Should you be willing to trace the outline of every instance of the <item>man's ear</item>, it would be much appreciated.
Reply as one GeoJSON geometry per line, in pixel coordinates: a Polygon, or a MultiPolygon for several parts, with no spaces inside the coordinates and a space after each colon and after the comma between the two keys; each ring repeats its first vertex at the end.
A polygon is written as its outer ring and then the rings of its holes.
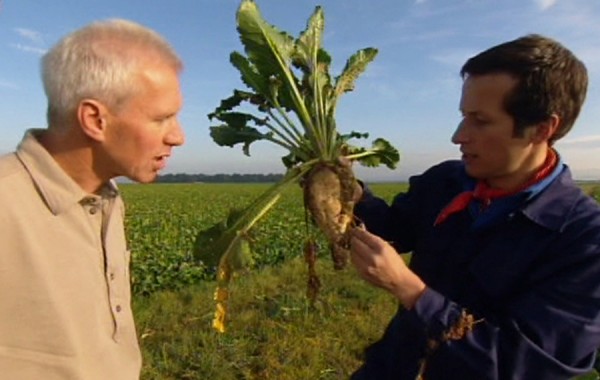
{"type": "Polygon", "coordinates": [[[78,121],[83,133],[92,139],[99,142],[103,141],[105,137],[105,133],[107,125],[108,109],[100,102],[93,99],[83,99],[79,104],[77,112],[78,121]]]}
{"type": "Polygon", "coordinates": [[[552,114],[547,120],[537,124],[534,135],[532,136],[533,142],[537,143],[541,143],[545,141],[549,141],[556,132],[560,123],[560,118],[557,114],[552,114]]]}

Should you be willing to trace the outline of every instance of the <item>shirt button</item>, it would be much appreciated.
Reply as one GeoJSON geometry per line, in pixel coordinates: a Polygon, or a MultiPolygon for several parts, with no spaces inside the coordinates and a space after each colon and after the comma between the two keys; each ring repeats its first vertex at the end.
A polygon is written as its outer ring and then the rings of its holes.
{"type": "Polygon", "coordinates": [[[120,312],[122,308],[121,307],[120,305],[117,305],[115,309],[116,309],[117,312],[120,312]]]}
{"type": "Polygon", "coordinates": [[[114,280],[115,279],[115,275],[112,271],[109,275],[110,280],[114,280]]]}

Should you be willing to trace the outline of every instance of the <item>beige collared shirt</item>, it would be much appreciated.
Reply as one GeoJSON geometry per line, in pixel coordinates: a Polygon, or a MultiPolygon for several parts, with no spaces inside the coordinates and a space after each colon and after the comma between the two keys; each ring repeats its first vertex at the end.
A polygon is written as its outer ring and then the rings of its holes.
{"type": "Polygon", "coordinates": [[[107,184],[101,195],[87,194],[65,173],[34,137],[38,131],[28,131],[16,152],[0,157],[0,378],[14,380],[127,380],[140,379],[141,358],[131,308],[129,265],[130,255],[126,246],[123,224],[124,206],[114,183],[107,184]]]}

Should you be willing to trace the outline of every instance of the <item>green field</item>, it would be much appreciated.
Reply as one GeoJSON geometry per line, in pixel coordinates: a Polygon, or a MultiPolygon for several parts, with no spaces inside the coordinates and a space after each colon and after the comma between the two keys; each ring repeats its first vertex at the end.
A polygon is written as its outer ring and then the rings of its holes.
{"type": "MultiPolygon", "coordinates": [[[[134,311],[144,358],[142,379],[278,379],[345,379],[360,364],[362,352],[366,345],[378,338],[397,307],[395,300],[386,293],[363,282],[351,268],[341,271],[333,270],[324,242],[320,239],[318,269],[323,285],[318,301],[310,306],[305,297],[307,274],[302,255],[302,245],[306,230],[300,188],[294,187],[289,189],[275,207],[257,226],[254,238],[254,264],[249,272],[237,275],[231,286],[230,317],[227,333],[219,334],[211,326],[214,307],[214,268],[208,268],[192,259],[192,249],[196,233],[223,219],[230,208],[243,207],[267,188],[265,184],[199,184],[184,184],[120,185],[126,204],[126,228],[129,245],[132,251],[132,276],[134,295],[134,311]]],[[[389,200],[407,186],[403,184],[376,184],[371,187],[377,195],[389,200]]],[[[580,186],[600,200],[600,185],[586,182],[580,186]]]]}
{"type": "MultiPolygon", "coordinates": [[[[129,184],[120,186],[126,205],[126,230],[130,248],[133,253],[133,266],[132,271],[133,289],[135,294],[149,294],[159,290],[170,290],[179,289],[206,279],[213,279],[214,268],[204,268],[192,259],[192,250],[196,234],[201,230],[206,229],[225,218],[230,209],[243,207],[261,194],[270,185],[264,184],[200,184],[162,184],[140,185],[129,184]]],[[[302,254],[302,245],[306,232],[300,187],[290,187],[271,211],[256,226],[254,238],[256,255],[254,265],[258,268],[278,263],[302,254]]],[[[378,193],[389,199],[405,186],[400,184],[375,185],[378,193]]]]}

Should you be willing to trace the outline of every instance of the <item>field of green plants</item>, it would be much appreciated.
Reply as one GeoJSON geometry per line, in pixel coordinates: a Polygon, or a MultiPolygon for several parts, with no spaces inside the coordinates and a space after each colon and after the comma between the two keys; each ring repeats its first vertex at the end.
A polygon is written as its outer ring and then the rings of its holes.
{"type": "MultiPolygon", "coordinates": [[[[301,248],[306,231],[300,188],[291,186],[271,212],[259,222],[255,231],[254,262],[250,272],[240,274],[232,281],[228,331],[221,335],[210,326],[214,310],[213,294],[215,289],[214,268],[208,268],[193,259],[192,252],[196,233],[222,220],[230,209],[244,206],[264,191],[268,184],[195,184],[120,185],[126,204],[126,228],[129,245],[132,251],[133,306],[144,359],[142,380],[219,379],[345,379],[359,366],[364,348],[379,337],[398,306],[392,296],[361,281],[352,268],[339,272],[333,270],[328,252],[322,239],[317,269],[323,283],[318,302],[310,306],[305,297],[307,274],[301,248]]],[[[373,184],[372,189],[376,194],[388,200],[404,188],[405,184],[373,184]]],[[[600,185],[586,182],[582,187],[600,201],[600,185]]],[[[599,379],[595,373],[584,379],[599,379]]]]}
{"type": "MultiPolygon", "coordinates": [[[[133,290],[135,294],[147,295],[159,290],[177,290],[200,281],[214,279],[214,268],[206,268],[192,258],[192,251],[196,234],[222,220],[232,208],[242,208],[259,195],[270,185],[266,184],[223,184],[191,183],[187,184],[160,184],[142,185],[128,184],[120,186],[126,205],[126,229],[129,245],[132,252],[132,272],[133,290]]],[[[254,232],[255,267],[259,268],[283,262],[292,257],[302,255],[302,244],[306,233],[300,188],[291,186],[272,210],[258,224],[254,232]]],[[[375,185],[379,195],[390,198],[403,188],[402,184],[375,185]]],[[[324,247],[321,252],[326,256],[327,251],[324,247]]]]}

